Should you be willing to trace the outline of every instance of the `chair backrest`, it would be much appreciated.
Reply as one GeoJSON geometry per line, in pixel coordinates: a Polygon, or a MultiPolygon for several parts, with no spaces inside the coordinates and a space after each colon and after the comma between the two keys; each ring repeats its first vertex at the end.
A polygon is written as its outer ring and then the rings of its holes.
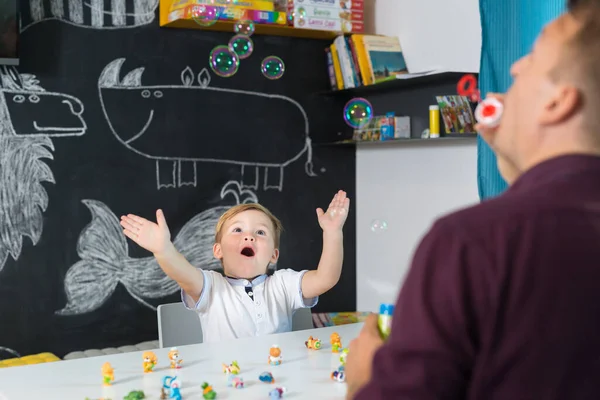
{"type": "Polygon", "coordinates": [[[158,328],[159,338],[159,348],[165,348],[202,343],[203,339],[202,331],[200,321],[198,315],[193,311],[186,309],[182,302],[163,304],[157,307],[158,328]]]}
{"type": "MultiPolygon", "coordinates": [[[[159,338],[159,348],[165,348],[202,343],[203,339],[202,331],[200,321],[197,314],[193,311],[186,309],[182,302],[164,304],[157,307],[158,328],[159,338]]],[[[292,331],[296,331],[310,329],[314,327],[310,308],[300,308],[294,313],[292,319],[292,331]]]]}

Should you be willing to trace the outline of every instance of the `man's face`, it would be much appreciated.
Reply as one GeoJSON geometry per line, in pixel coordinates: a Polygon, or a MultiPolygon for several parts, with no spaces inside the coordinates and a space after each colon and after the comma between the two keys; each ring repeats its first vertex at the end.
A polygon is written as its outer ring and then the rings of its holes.
{"type": "Polygon", "coordinates": [[[558,65],[565,42],[574,34],[577,28],[577,23],[570,14],[565,14],[547,25],[539,36],[534,45],[531,52],[514,63],[511,69],[511,74],[514,80],[504,99],[504,111],[501,123],[497,131],[491,136],[486,138],[491,148],[497,153],[499,170],[505,179],[509,180],[529,167],[549,125],[549,113],[555,112],[552,107],[557,95],[556,83],[551,80],[551,73],[558,65]]]}

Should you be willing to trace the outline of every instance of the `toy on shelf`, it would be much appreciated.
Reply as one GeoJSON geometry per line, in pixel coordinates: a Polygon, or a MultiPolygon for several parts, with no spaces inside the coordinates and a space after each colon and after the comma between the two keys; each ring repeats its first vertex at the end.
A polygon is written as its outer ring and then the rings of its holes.
{"type": "Polygon", "coordinates": [[[261,382],[270,383],[275,383],[275,380],[273,376],[270,372],[266,371],[259,375],[259,379],[261,382]]]}
{"type": "Polygon", "coordinates": [[[238,376],[233,375],[229,374],[231,375],[228,375],[228,379],[227,386],[228,386],[236,388],[243,388],[244,386],[243,378],[238,376]]]}
{"type": "Polygon", "coordinates": [[[147,351],[143,353],[143,369],[145,373],[152,372],[157,363],[157,357],[154,352],[150,351],[147,351]]]}
{"type": "Polygon", "coordinates": [[[332,352],[337,353],[342,350],[342,345],[340,336],[337,332],[333,332],[335,333],[332,333],[330,338],[330,342],[332,346],[332,352]]]}
{"type": "Polygon", "coordinates": [[[305,346],[309,349],[313,349],[318,350],[321,348],[321,343],[320,339],[309,336],[308,340],[305,342],[305,346]]]}
{"type": "Polygon", "coordinates": [[[240,373],[240,368],[237,362],[238,361],[233,361],[230,365],[222,364],[223,368],[223,373],[236,375],[240,373]]]}
{"type": "Polygon", "coordinates": [[[345,382],[345,377],[344,368],[345,367],[341,366],[339,368],[331,373],[331,379],[338,382],[345,382]]]}
{"type": "Polygon", "coordinates": [[[180,353],[176,347],[172,347],[174,348],[171,348],[168,354],[168,357],[170,361],[170,368],[174,369],[178,369],[181,368],[181,365],[183,361],[180,357],[180,353]]]}
{"type": "Polygon", "coordinates": [[[166,398],[178,400],[182,400],[182,396],[180,392],[181,386],[181,380],[177,377],[165,376],[163,379],[163,385],[162,389],[163,396],[165,393],[165,388],[168,393],[168,397],[163,397],[166,398]]]}
{"type": "Polygon", "coordinates": [[[345,365],[346,361],[349,350],[349,348],[344,348],[340,356],[340,364],[341,362],[340,370],[342,370],[343,372],[345,365]]]}
{"type": "Polygon", "coordinates": [[[109,362],[105,362],[102,366],[101,371],[102,371],[103,381],[104,386],[110,386],[114,381],[114,370],[109,362]]]}
{"type": "Polygon", "coordinates": [[[203,398],[206,399],[211,400],[216,398],[217,394],[213,389],[211,385],[210,385],[206,382],[204,382],[201,387],[202,387],[203,391],[203,398]]]}
{"type": "Polygon", "coordinates": [[[279,387],[274,389],[269,392],[270,399],[273,400],[281,399],[286,391],[286,388],[282,387],[279,387]]]}
{"type": "Polygon", "coordinates": [[[144,392],[142,391],[131,391],[122,399],[125,400],[141,400],[146,398],[144,392]]]}
{"type": "Polygon", "coordinates": [[[269,359],[268,361],[270,365],[275,365],[273,366],[280,365],[282,362],[281,350],[277,345],[273,345],[270,349],[269,354],[269,359]]]}
{"type": "Polygon", "coordinates": [[[388,304],[382,303],[380,306],[380,310],[378,318],[378,328],[380,332],[382,339],[386,340],[391,333],[392,325],[392,316],[394,312],[394,304],[388,304]]]}

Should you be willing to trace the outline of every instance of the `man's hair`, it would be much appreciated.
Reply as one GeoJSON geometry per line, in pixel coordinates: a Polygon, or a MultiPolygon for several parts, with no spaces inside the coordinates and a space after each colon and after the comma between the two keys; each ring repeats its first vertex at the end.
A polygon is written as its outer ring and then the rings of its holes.
{"type": "MultiPolygon", "coordinates": [[[[555,76],[559,76],[565,72],[569,74],[574,71],[577,80],[581,85],[579,89],[583,96],[583,103],[587,108],[587,113],[584,117],[585,129],[593,133],[600,129],[600,70],[598,66],[600,62],[600,0],[567,0],[567,10],[580,24],[578,31],[565,43],[565,52],[562,56],[562,61],[555,76]]],[[[596,135],[595,143],[600,144],[600,135],[596,135]]]]}
{"type": "Polygon", "coordinates": [[[250,203],[246,204],[242,204],[234,206],[221,215],[216,225],[215,232],[215,243],[219,243],[221,239],[223,227],[227,221],[231,219],[235,216],[245,211],[254,210],[259,211],[266,215],[272,223],[274,232],[274,244],[275,248],[279,248],[280,238],[283,228],[280,220],[276,217],[265,207],[257,203],[250,203]]]}

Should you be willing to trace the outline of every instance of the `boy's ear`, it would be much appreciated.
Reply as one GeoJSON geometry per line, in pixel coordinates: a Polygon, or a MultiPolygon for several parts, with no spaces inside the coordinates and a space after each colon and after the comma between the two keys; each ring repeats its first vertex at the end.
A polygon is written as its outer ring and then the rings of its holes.
{"type": "Polygon", "coordinates": [[[214,257],[218,259],[223,259],[222,250],[220,243],[215,243],[213,246],[213,253],[214,257]]]}
{"type": "Polygon", "coordinates": [[[270,263],[275,264],[277,262],[279,255],[279,251],[278,249],[274,249],[272,257],[270,261],[270,263]]]}

